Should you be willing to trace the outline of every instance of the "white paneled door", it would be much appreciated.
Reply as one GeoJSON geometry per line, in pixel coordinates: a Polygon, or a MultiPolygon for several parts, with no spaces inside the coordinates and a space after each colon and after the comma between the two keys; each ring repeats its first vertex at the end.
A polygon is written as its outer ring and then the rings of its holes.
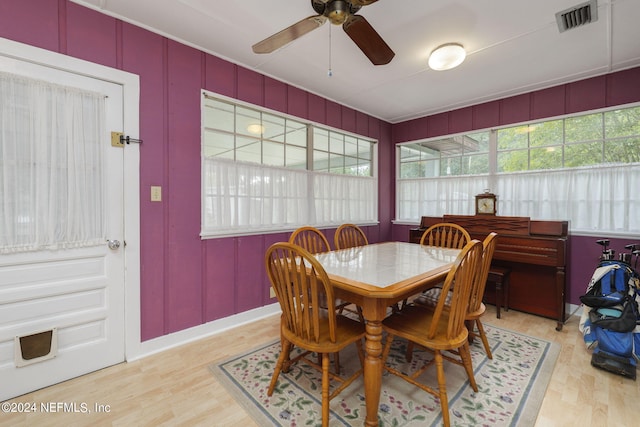
{"type": "MultiPolygon", "coordinates": [[[[106,101],[104,112],[105,122],[100,157],[105,179],[91,190],[103,195],[103,242],[83,247],[7,252],[0,255],[0,400],[11,398],[124,361],[125,357],[125,296],[123,170],[123,148],[111,146],[111,131],[121,132],[123,128],[123,87],[118,84],[38,64],[0,56],[0,71],[46,81],[55,84],[104,94],[106,101]],[[45,355],[49,344],[51,352],[45,355]]],[[[28,222],[30,218],[26,217],[16,220],[28,222]]],[[[82,137],[76,142],[82,145],[82,137]]]]}

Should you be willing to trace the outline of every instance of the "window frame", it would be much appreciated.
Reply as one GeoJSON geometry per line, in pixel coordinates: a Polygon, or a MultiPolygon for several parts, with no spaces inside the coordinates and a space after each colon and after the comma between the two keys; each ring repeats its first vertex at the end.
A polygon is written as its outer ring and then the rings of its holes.
{"type": "MultiPolygon", "coordinates": [[[[372,212],[367,220],[355,221],[362,225],[379,224],[378,189],[378,141],[374,138],[336,128],[232,98],[202,89],[201,102],[201,228],[200,235],[202,239],[292,231],[302,224],[261,225],[256,227],[236,228],[229,230],[213,227],[208,223],[207,198],[224,196],[207,194],[207,189],[205,173],[207,132],[215,131],[205,120],[205,112],[208,100],[218,101],[230,105],[234,112],[233,132],[227,132],[235,138],[237,131],[235,116],[235,110],[239,108],[251,110],[262,116],[266,115],[281,118],[285,124],[289,121],[304,125],[306,129],[306,167],[287,167],[285,154],[285,164],[268,164],[264,162],[264,154],[261,155],[260,163],[237,160],[236,155],[226,157],[234,160],[229,160],[237,165],[252,166],[256,169],[265,168],[280,169],[284,175],[297,171],[301,173],[300,178],[309,181],[306,185],[309,194],[307,202],[309,212],[304,224],[312,223],[321,228],[332,228],[346,221],[342,220],[318,222],[318,217],[325,217],[326,213],[314,213],[313,210],[327,210],[322,206],[318,206],[329,191],[318,191],[315,186],[340,181],[358,179],[373,180],[365,186],[370,189],[373,184],[375,191],[369,202],[365,197],[364,203],[371,205],[365,211],[372,212]],[[339,135],[343,141],[355,140],[358,151],[362,142],[369,146],[368,156],[352,156],[345,153],[343,147],[342,160],[343,170],[347,159],[354,159],[358,170],[361,160],[369,161],[365,168],[369,171],[369,175],[330,172],[329,168],[317,170],[314,157],[316,150],[314,146],[314,128],[332,135],[339,135]]],[[[339,197],[335,200],[341,200],[349,205],[349,197],[339,197]]],[[[261,136],[256,138],[262,145],[266,139],[261,136]]],[[[335,153],[328,152],[327,161],[335,153]]],[[[289,144],[300,149],[300,144],[289,144]]],[[[354,212],[347,206],[347,211],[354,212]]],[[[284,151],[288,145],[284,143],[284,151]]],[[[359,213],[363,209],[356,209],[359,213]]],[[[363,198],[357,201],[362,203],[363,198]]],[[[271,200],[265,197],[265,201],[271,200]]]]}
{"type": "MultiPolygon", "coordinates": [[[[607,137],[607,134],[612,132],[606,128],[607,114],[619,110],[640,108],[640,103],[634,102],[595,110],[591,110],[570,114],[482,129],[475,129],[470,131],[424,139],[404,142],[396,144],[396,203],[394,224],[414,224],[419,218],[405,218],[401,216],[409,214],[418,207],[420,216],[423,210],[419,207],[431,202],[422,200],[414,203],[414,207],[407,211],[407,206],[411,206],[412,200],[406,198],[421,194],[415,193],[417,186],[413,191],[407,190],[407,184],[411,190],[410,180],[415,183],[428,180],[440,180],[443,188],[451,189],[455,186],[450,184],[456,180],[463,183],[461,188],[473,188],[473,180],[477,187],[477,194],[486,189],[497,189],[505,179],[518,179],[519,176],[526,180],[530,176],[547,172],[560,174],[573,171],[577,174],[588,173],[590,168],[600,171],[593,174],[603,173],[606,169],[621,168],[629,168],[631,177],[640,164],[640,162],[607,162],[606,144],[627,138],[633,141],[639,138],[640,134],[607,137]],[[460,135],[474,134],[483,131],[490,131],[489,158],[489,173],[473,175],[465,174],[448,176],[424,177],[401,177],[401,148],[412,144],[444,140],[460,135]],[[516,171],[499,171],[498,160],[498,133],[502,130],[524,126],[533,126],[562,119],[562,141],[544,145],[562,147],[562,168],[546,169],[530,169],[531,150],[541,149],[527,142],[527,169],[516,171]],[[577,143],[586,145],[600,142],[602,149],[601,163],[566,167],[565,150],[569,147],[575,147],[576,141],[567,139],[567,121],[600,113],[602,125],[601,137],[583,139],[577,143]]],[[[473,194],[467,194],[469,201],[453,201],[448,197],[440,195],[435,208],[426,208],[433,210],[423,215],[462,214],[474,215],[473,194]]],[[[581,234],[614,236],[621,233],[621,230],[573,228],[574,234],[581,234]]],[[[524,202],[531,204],[531,200],[523,196],[522,200],[499,200],[499,214],[510,215],[512,212],[500,213],[500,206],[512,205],[524,202]]]]}

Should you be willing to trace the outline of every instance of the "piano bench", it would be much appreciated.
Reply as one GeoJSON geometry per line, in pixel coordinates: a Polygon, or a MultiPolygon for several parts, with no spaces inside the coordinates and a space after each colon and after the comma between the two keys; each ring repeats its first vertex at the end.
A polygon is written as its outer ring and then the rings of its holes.
{"type": "Polygon", "coordinates": [[[493,284],[495,287],[495,294],[496,314],[497,318],[500,318],[501,306],[504,303],[505,310],[508,311],[509,306],[508,301],[509,276],[511,271],[510,267],[496,266],[491,265],[487,278],[487,285],[493,284]]]}

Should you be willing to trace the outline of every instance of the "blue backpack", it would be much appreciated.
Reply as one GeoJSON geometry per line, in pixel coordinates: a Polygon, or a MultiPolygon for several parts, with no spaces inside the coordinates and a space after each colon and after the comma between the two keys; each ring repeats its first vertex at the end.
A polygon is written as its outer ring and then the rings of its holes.
{"type": "Polygon", "coordinates": [[[617,261],[602,261],[594,273],[585,295],[580,296],[581,303],[590,307],[611,307],[622,303],[629,290],[629,281],[633,272],[630,267],[624,263],[617,261]]]}
{"type": "Polygon", "coordinates": [[[594,273],[585,295],[580,296],[581,302],[586,306],[590,307],[589,318],[591,325],[616,332],[630,332],[635,329],[638,318],[638,307],[634,298],[636,289],[635,282],[637,278],[635,273],[626,263],[617,261],[602,261],[594,273]]]}

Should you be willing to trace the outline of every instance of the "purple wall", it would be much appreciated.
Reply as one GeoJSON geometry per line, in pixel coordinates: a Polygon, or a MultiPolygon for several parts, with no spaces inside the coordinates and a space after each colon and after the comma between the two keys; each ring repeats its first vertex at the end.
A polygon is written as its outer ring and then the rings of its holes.
{"type": "MultiPolygon", "coordinates": [[[[635,68],[503,99],[404,122],[393,126],[392,131],[392,141],[396,143],[504,125],[585,111],[640,101],[640,67],[635,68]]],[[[567,274],[567,301],[573,304],[579,304],[579,296],[584,293],[597,262],[600,253],[599,248],[594,242],[600,238],[592,237],[571,236],[569,243],[569,252],[567,274]]],[[[393,227],[392,238],[399,240],[408,240],[408,226],[398,225],[393,227]]],[[[622,249],[625,244],[638,243],[640,238],[633,242],[623,239],[611,239],[613,249],[622,249]]]]}
{"type": "MultiPolygon", "coordinates": [[[[202,88],[299,117],[378,139],[380,163],[380,225],[364,228],[371,242],[386,240],[390,237],[393,206],[389,190],[393,181],[390,171],[394,150],[390,141],[391,129],[390,124],[142,29],[65,0],[0,1],[0,37],[6,38],[137,74],[140,78],[140,137],[145,142],[140,146],[141,236],[141,337],[146,340],[271,303],[263,258],[266,248],[273,242],[288,239],[288,233],[207,240],[200,240],[200,97],[202,88]],[[150,185],[162,185],[163,203],[151,203],[148,197],[150,185]]],[[[333,230],[327,230],[329,240],[333,241],[333,230]]]]}
{"type": "MultiPolygon", "coordinates": [[[[145,142],[140,146],[141,236],[141,337],[146,340],[271,303],[262,255],[271,243],[288,238],[288,234],[272,234],[201,241],[199,237],[200,211],[200,93],[201,88],[379,140],[379,201],[380,225],[364,228],[370,241],[407,240],[409,226],[392,226],[395,198],[395,156],[394,143],[585,110],[640,100],[640,68],[613,74],[393,125],[184,45],[65,0],[5,0],[0,3],[0,36],[20,42],[134,73],[140,76],[140,137],[145,142]],[[151,203],[148,197],[150,185],[162,185],[164,196],[163,203],[151,203]]],[[[590,243],[572,244],[571,265],[594,265],[591,239],[584,239],[590,243]]],[[[570,301],[575,302],[586,285],[581,271],[570,267],[570,301]]],[[[331,242],[334,230],[327,230],[331,242]]]]}

